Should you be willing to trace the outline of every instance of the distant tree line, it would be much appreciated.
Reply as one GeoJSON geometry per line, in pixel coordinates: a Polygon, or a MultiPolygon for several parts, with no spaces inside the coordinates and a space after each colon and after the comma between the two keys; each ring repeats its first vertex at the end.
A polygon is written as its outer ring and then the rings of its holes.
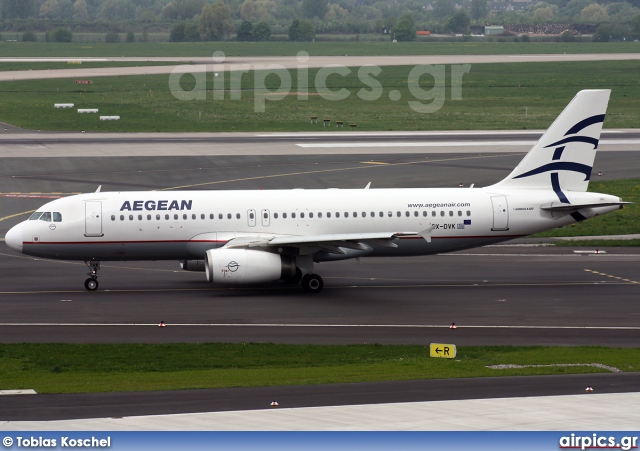
{"type": "MultiPolygon", "coordinates": [[[[618,39],[640,35],[640,0],[553,0],[528,2],[524,8],[512,10],[506,7],[513,3],[484,0],[0,0],[0,31],[47,31],[53,40],[53,31],[59,28],[81,31],[97,27],[111,33],[109,39],[113,38],[113,32],[140,32],[150,27],[170,33],[172,40],[181,41],[238,39],[259,41],[271,39],[272,35],[288,36],[292,40],[313,40],[317,34],[341,33],[348,34],[380,34],[399,41],[416,40],[416,30],[429,30],[433,33],[469,34],[471,26],[486,25],[575,23],[592,24],[599,29],[598,39],[618,39]]],[[[27,34],[25,38],[32,39],[35,35],[27,34]]]]}

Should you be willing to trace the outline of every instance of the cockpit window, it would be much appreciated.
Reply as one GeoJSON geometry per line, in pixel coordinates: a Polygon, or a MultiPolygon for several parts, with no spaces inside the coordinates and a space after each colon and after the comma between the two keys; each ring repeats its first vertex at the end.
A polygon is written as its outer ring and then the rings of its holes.
{"type": "Polygon", "coordinates": [[[44,212],[40,218],[41,221],[45,221],[50,222],[51,220],[51,213],[49,212],[44,212]]]}
{"type": "Polygon", "coordinates": [[[62,222],[62,216],[60,212],[53,212],[53,222],[62,222]]]}
{"type": "Polygon", "coordinates": [[[29,220],[38,220],[43,213],[36,211],[38,212],[34,212],[30,217],[29,220]]]}

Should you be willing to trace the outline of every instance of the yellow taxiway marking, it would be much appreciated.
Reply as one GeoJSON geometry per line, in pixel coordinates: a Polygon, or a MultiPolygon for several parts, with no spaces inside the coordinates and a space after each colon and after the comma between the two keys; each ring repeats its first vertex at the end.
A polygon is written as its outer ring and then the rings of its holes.
{"type": "Polygon", "coordinates": [[[0,218],[0,222],[5,220],[13,218],[18,216],[30,214],[36,211],[37,210],[31,210],[19,213],[18,213],[0,218]]]}
{"type": "Polygon", "coordinates": [[[361,162],[361,164],[381,165],[388,165],[391,163],[385,162],[367,161],[363,161],[365,162],[361,162]]]}
{"type": "Polygon", "coordinates": [[[593,274],[602,276],[614,279],[619,280],[622,282],[624,282],[632,284],[640,284],[640,281],[633,280],[605,273],[604,273],[589,269],[585,269],[584,272],[589,272],[593,274]]]}
{"type": "Polygon", "coordinates": [[[497,155],[486,155],[467,157],[448,158],[423,160],[397,163],[391,163],[380,165],[368,165],[340,168],[305,171],[286,173],[259,176],[216,181],[187,185],[169,187],[156,189],[162,191],[191,188],[211,185],[215,185],[234,182],[266,179],[286,177],[301,175],[315,174],[355,170],[376,168],[381,167],[409,165],[426,164],[451,161],[471,160],[475,159],[494,158],[517,155],[522,154],[501,154],[497,155]]]}

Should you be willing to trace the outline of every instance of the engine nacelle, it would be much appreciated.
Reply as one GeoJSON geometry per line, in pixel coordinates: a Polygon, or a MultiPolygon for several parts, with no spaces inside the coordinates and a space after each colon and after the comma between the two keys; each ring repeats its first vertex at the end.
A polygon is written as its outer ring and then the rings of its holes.
{"type": "Polygon", "coordinates": [[[205,261],[203,260],[181,260],[180,263],[181,268],[186,271],[203,272],[206,270],[205,265],[205,261]]]}
{"type": "Polygon", "coordinates": [[[269,282],[284,279],[290,279],[295,277],[297,268],[293,257],[270,253],[264,251],[241,249],[212,249],[205,252],[205,269],[208,282],[223,284],[244,284],[269,282]]]}

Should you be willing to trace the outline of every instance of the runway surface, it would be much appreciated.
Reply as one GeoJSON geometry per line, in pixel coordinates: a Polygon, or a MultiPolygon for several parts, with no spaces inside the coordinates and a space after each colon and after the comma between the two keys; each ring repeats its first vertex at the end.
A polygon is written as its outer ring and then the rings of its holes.
{"type": "MultiPolygon", "coordinates": [[[[86,271],[83,263],[39,260],[13,252],[0,243],[0,342],[144,342],[261,341],[291,343],[406,343],[423,344],[447,340],[460,346],[503,344],[532,345],[591,345],[637,347],[640,325],[638,262],[640,255],[634,248],[608,248],[604,254],[576,255],[571,248],[516,246],[490,247],[440,256],[336,262],[319,264],[317,270],[325,279],[325,291],[312,297],[297,288],[277,284],[233,289],[214,287],[206,283],[204,274],[181,271],[177,262],[103,263],[99,292],[86,292],[82,286],[86,271]],[[168,327],[158,328],[158,322],[165,321],[168,327]]],[[[78,192],[117,190],[190,189],[359,188],[372,181],[372,187],[422,187],[488,185],[506,176],[522,157],[522,151],[504,152],[460,151],[456,145],[438,153],[426,147],[419,153],[356,154],[344,150],[337,154],[302,153],[298,144],[309,140],[286,137],[220,137],[228,147],[285,148],[280,155],[162,155],[176,146],[176,141],[141,143],[155,148],[158,156],[148,159],[146,147],[138,152],[134,137],[124,137],[111,147],[129,148],[129,156],[92,156],[93,149],[82,142],[38,142],[39,136],[25,134],[20,142],[0,142],[0,152],[10,152],[21,146],[45,150],[47,156],[34,156],[21,149],[21,155],[3,159],[0,169],[0,236],[49,199],[78,192]],[[69,153],[86,156],[58,158],[69,153]]],[[[127,395],[124,403],[121,395],[74,395],[66,399],[46,396],[6,398],[0,405],[0,419],[69,418],[70,413],[92,418],[98,410],[106,415],[137,415],[188,411],[190,394],[178,391],[157,404],[152,394],[127,395]],[[121,406],[110,411],[105,405],[121,406]]],[[[309,405],[323,405],[327,389],[341,402],[371,402],[382,393],[390,394],[383,402],[436,399],[427,395],[415,396],[405,383],[397,383],[402,396],[388,386],[371,386],[356,396],[357,386],[301,388],[309,405]]],[[[594,169],[602,180],[637,177],[640,164],[640,145],[620,144],[621,150],[599,151],[594,169]]],[[[470,381],[460,395],[471,398],[478,391],[491,397],[504,393],[506,381],[502,378],[489,389],[476,388],[492,381],[470,381]]],[[[546,382],[532,384],[541,390],[513,389],[513,397],[571,393],[546,382]]],[[[199,392],[205,401],[199,411],[214,411],[226,396],[236,400],[236,394],[199,392]]],[[[637,378],[611,376],[611,392],[638,391],[637,378]]],[[[561,380],[577,391],[585,382],[572,376],[561,380]]],[[[268,399],[273,391],[265,389],[247,399],[268,399]]],[[[251,403],[237,405],[242,408],[260,408],[251,403]]],[[[186,146],[211,144],[206,139],[186,146]]],[[[305,405],[292,400],[291,406],[305,405]]]]}
{"type": "MultiPolygon", "coordinates": [[[[640,59],[640,53],[621,53],[619,54],[566,54],[558,55],[550,54],[528,55],[437,55],[387,56],[329,56],[323,57],[303,55],[298,57],[224,57],[216,59],[215,71],[227,71],[246,70],[249,66],[252,70],[269,69],[275,66],[289,69],[326,67],[332,65],[341,65],[347,67],[358,67],[368,65],[383,66],[432,64],[472,64],[495,63],[576,61],[616,61],[640,59]]],[[[0,72],[0,81],[24,80],[81,77],[166,74],[175,70],[193,73],[209,71],[214,69],[214,57],[205,58],[201,57],[164,58],[142,57],[99,58],[104,61],[178,61],[182,67],[170,66],[114,67],[85,69],[81,68],[50,70],[14,71],[0,72]]],[[[9,62],[49,61],[53,58],[7,58],[0,61],[9,62]]],[[[67,58],[54,58],[55,61],[82,61],[83,58],[69,57],[67,58]]],[[[96,61],[96,58],[87,58],[86,61],[96,61]]]]}

